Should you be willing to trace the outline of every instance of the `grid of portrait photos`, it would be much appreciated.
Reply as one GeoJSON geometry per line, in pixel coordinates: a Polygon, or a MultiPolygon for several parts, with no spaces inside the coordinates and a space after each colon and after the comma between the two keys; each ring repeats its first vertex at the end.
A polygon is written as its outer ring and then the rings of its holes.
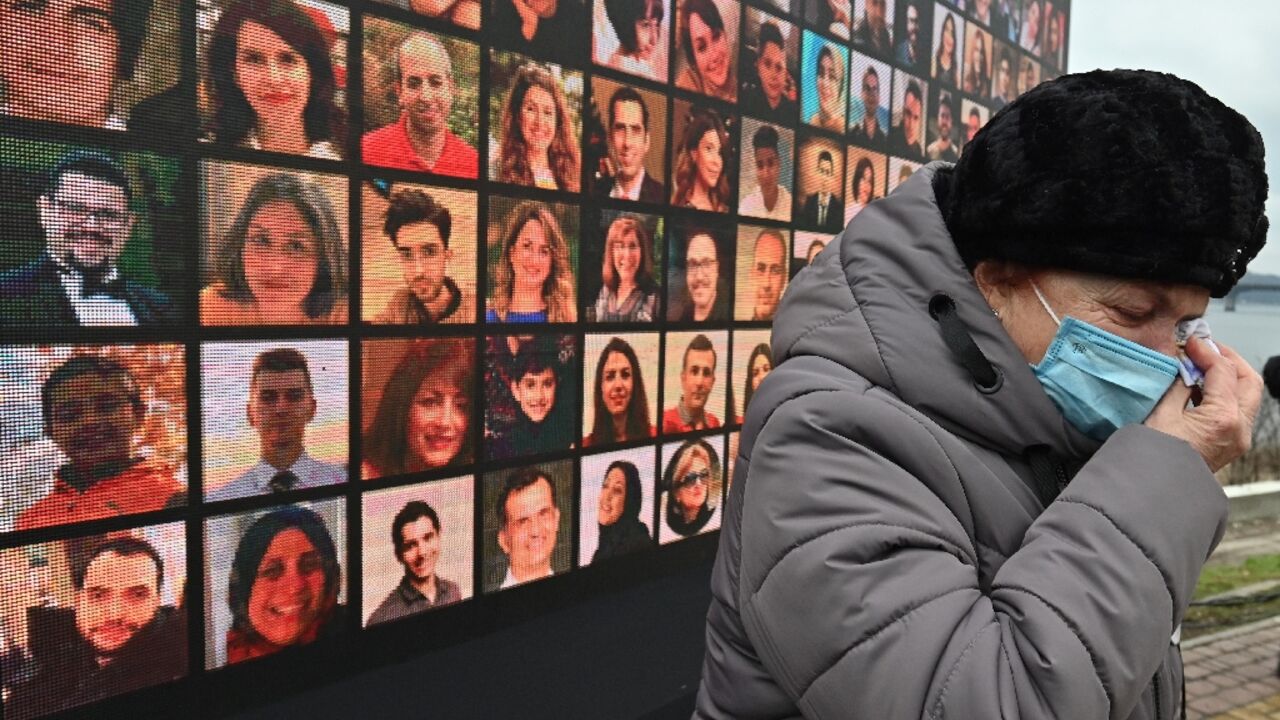
{"type": "Polygon", "coordinates": [[[60,0],[0,4],[0,329],[0,693],[6,718],[38,717],[277,654],[403,622],[634,554],[660,561],[665,546],[717,530],[752,393],[774,365],[769,327],[787,284],[850,221],[931,159],[954,160],[992,114],[1033,85],[1064,72],[1069,9],[1063,0],[151,0],[60,0]]]}

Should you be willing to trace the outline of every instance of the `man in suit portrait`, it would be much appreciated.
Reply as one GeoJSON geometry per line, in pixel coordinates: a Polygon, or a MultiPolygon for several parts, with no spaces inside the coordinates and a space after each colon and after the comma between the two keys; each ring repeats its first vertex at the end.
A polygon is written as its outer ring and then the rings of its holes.
{"type": "Polygon", "coordinates": [[[832,233],[839,232],[842,228],[844,209],[842,200],[834,191],[839,187],[832,153],[823,149],[817,156],[817,190],[807,196],[801,216],[803,222],[809,226],[832,233]]]}
{"type": "Polygon", "coordinates": [[[663,183],[646,172],[644,163],[651,145],[650,114],[642,96],[632,88],[624,86],[616,90],[609,99],[607,133],[609,150],[614,170],[612,177],[604,177],[596,184],[596,194],[618,199],[638,201],[657,204],[663,202],[665,195],[663,183]]]}
{"type": "Polygon", "coordinates": [[[126,173],[116,161],[100,153],[75,151],[65,156],[53,170],[48,186],[35,201],[46,246],[37,258],[0,275],[0,325],[77,326],[133,326],[174,322],[172,305],[166,295],[124,277],[117,263],[137,221],[130,207],[132,193],[126,173]]]}

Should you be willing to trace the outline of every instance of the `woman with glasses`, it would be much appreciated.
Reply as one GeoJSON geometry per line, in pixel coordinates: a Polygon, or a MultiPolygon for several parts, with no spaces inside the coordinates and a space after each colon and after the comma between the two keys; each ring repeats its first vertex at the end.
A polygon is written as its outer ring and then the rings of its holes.
{"type": "Polygon", "coordinates": [[[645,223],[634,216],[623,216],[613,220],[606,233],[602,272],[602,285],[598,298],[591,309],[594,322],[649,322],[654,319],[657,309],[658,289],[654,274],[652,239],[645,223]]]}
{"type": "Polygon", "coordinates": [[[661,531],[663,543],[695,535],[714,528],[709,526],[718,508],[721,466],[718,454],[705,439],[690,439],[683,443],[669,462],[663,476],[664,498],[662,502],[664,522],[661,531]]]}

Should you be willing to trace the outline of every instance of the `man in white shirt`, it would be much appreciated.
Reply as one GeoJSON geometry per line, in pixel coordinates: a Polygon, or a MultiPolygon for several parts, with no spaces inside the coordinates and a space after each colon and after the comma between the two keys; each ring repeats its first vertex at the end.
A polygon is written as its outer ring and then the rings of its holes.
{"type": "Polygon", "coordinates": [[[779,149],[779,134],[773,126],[762,124],[752,136],[756,184],[754,188],[743,197],[739,205],[739,215],[765,218],[786,222],[791,221],[792,205],[792,197],[787,188],[779,184],[781,163],[779,149]]]}
{"type": "Polygon", "coordinates": [[[315,416],[317,406],[305,355],[291,347],[264,351],[255,359],[250,384],[250,396],[246,411],[248,422],[259,434],[261,459],[256,465],[223,487],[207,492],[207,502],[328,485],[347,481],[347,471],[343,466],[317,460],[306,453],[304,445],[306,427],[315,416]]]}
{"type": "Polygon", "coordinates": [[[508,568],[499,588],[504,589],[554,575],[552,557],[556,547],[560,518],[555,485],[548,476],[536,468],[524,468],[505,477],[497,498],[496,509],[500,524],[497,540],[502,552],[506,555],[508,568]]]}
{"type": "Polygon", "coordinates": [[[613,198],[659,204],[665,199],[663,183],[647,174],[644,163],[651,146],[650,122],[649,111],[644,99],[636,89],[624,86],[616,90],[609,99],[607,137],[614,171],[612,177],[601,178],[595,185],[596,194],[613,198]]]}

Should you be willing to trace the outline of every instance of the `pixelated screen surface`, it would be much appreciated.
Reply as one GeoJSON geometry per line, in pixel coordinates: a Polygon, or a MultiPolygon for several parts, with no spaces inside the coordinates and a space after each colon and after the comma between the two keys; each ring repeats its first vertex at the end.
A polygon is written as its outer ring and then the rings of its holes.
{"type": "Polygon", "coordinates": [[[439,0],[51,0],[0,5],[0,449],[0,695],[6,718],[86,712],[170,688],[197,690],[242,672],[291,677],[332,663],[324,648],[374,659],[388,627],[416,628],[434,644],[455,642],[533,595],[568,604],[598,577],[601,586],[631,581],[626,568],[663,570],[717,527],[754,393],[773,367],[770,326],[790,283],[850,221],[932,159],[953,159],[1001,106],[1066,69],[1070,3],[957,3],[946,0],[439,0]]]}

